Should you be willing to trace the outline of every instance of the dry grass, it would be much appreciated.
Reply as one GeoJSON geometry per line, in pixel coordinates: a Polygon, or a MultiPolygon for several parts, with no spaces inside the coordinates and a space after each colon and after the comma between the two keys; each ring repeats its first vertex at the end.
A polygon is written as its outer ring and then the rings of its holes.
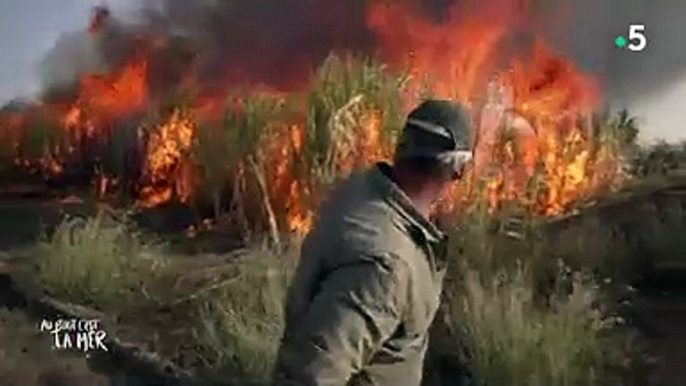
{"type": "Polygon", "coordinates": [[[268,381],[271,374],[278,346],[283,330],[284,314],[284,303],[288,284],[294,270],[297,259],[297,247],[280,253],[265,248],[255,248],[228,268],[233,271],[233,278],[224,286],[199,302],[199,318],[195,324],[194,334],[201,347],[201,355],[210,371],[210,378],[230,379],[242,384],[268,381]]]}
{"type": "Polygon", "coordinates": [[[633,344],[633,329],[615,324],[621,311],[619,300],[632,299],[629,285],[639,279],[636,273],[645,273],[652,261],[681,254],[675,235],[684,228],[682,203],[672,199],[604,210],[591,210],[559,227],[547,225],[549,221],[514,209],[493,214],[475,211],[463,217],[453,232],[451,251],[453,267],[447,283],[445,304],[449,317],[453,352],[465,351],[464,359],[477,385],[594,385],[623,384],[618,375],[629,372],[626,366],[641,355],[633,344]]]}
{"type": "Polygon", "coordinates": [[[166,260],[160,258],[158,245],[144,241],[123,222],[103,216],[91,218],[66,218],[50,236],[45,236],[36,246],[33,252],[35,268],[35,282],[48,293],[63,300],[100,307],[113,303],[125,301],[133,289],[137,289],[142,278],[152,279],[164,271],[168,266],[166,260]]]}
{"type": "MultiPolygon", "coordinates": [[[[490,217],[470,222],[472,229],[457,229],[467,238],[458,238],[452,247],[454,266],[453,275],[446,288],[446,305],[453,318],[452,328],[460,332],[461,340],[452,342],[454,351],[460,350],[460,341],[465,343],[469,355],[466,362],[478,383],[487,386],[515,380],[513,385],[595,385],[613,374],[608,368],[622,358],[622,341],[614,340],[604,307],[606,300],[588,277],[559,270],[553,253],[531,235],[537,234],[538,225],[533,219],[525,221],[516,231],[527,237],[515,239],[505,234],[506,227],[493,225],[496,219],[490,217]],[[459,269],[461,261],[477,262],[469,270],[459,269]],[[554,261],[553,269],[546,263],[543,269],[535,264],[554,261]]],[[[167,324],[153,318],[155,325],[136,327],[153,334],[171,324],[185,331],[184,343],[192,342],[193,352],[185,355],[201,359],[199,367],[204,378],[250,384],[265,384],[270,374],[283,327],[283,309],[286,290],[297,261],[298,247],[294,243],[290,248],[277,250],[269,246],[254,247],[212,269],[214,279],[206,281],[166,299],[167,304],[177,308],[180,300],[186,312],[173,314],[178,320],[167,324]]],[[[103,219],[67,219],[51,237],[38,245],[36,280],[49,292],[63,299],[79,302],[117,304],[122,307],[133,300],[125,294],[128,286],[145,276],[149,284],[155,280],[152,267],[165,260],[149,257],[145,243],[136,237],[125,224],[103,219]]],[[[566,243],[583,245],[585,234],[577,233],[583,239],[568,239],[566,243]]],[[[197,272],[175,272],[180,277],[192,277],[197,272]]]]}
{"type": "Polygon", "coordinates": [[[619,347],[607,334],[613,327],[613,319],[605,318],[596,303],[599,299],[597,287],[592,282],[574,274],[570,281],[571,288],[568,293],[551,296],[546,305],[538,304],[531,275],[524,266],[510,272],[505,271],[486,280],[475,271],[465,269],[463,285],[449,304],[455,323],[466,345],[466,362],[476,383],[485,386],[507,385],[514,386],[560,386],[607,385],[606,371],[610,365],[618,365],[623,357],[619,347]]]}

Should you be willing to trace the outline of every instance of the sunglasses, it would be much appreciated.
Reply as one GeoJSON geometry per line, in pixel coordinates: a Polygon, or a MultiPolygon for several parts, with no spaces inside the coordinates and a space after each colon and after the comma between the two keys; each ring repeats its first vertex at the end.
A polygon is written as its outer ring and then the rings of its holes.
{"type": "Polygon", "coordinates": [[[439,161],[449,167],[451,175],[451,179],[456,180],[461,179],[465,172],[468,166],[472,162],[473,156],[473,152],[465,150],[457,150],[443,153],[438,156],[439,161]]]}

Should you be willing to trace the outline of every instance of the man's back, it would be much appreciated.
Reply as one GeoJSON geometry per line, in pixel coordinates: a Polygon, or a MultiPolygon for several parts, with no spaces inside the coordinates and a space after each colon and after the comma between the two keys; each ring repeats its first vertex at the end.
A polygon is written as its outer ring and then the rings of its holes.
{"type": "Polygon", "coordinates": [[[345,385],[353,375],[353,383],[396,386],[418,386],[421,380],[423,358],[426,350],[428,330],[439,303],[443,269],[437,266],[436,251],[442,246],[443,236],[415,211],[407,198],[390,179],[390,169],[383,164],[367,172],[354,175],[340,185],[323,206],[314,229],[304,242],[301,260],[288,296],[286,315],[286,329],[277,366],[283,378],[277,385],[345,385]]]}

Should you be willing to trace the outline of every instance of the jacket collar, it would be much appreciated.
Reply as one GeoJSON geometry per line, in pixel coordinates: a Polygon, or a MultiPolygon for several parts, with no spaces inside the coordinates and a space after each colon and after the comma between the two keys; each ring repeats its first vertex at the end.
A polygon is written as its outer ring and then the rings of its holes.
{"type": "Polygon", "coordinates": [[[445,236],[434,224],[423,216],[415,207],[409,198],[391,178],[391,166],[385,163],[377,163],[368,173],[368,179],[373,189],[379,193],[384,199],[390,205],[410,224],[413,232],[419,232],[426,241],[434,243],[444,240],[445,236]]]}

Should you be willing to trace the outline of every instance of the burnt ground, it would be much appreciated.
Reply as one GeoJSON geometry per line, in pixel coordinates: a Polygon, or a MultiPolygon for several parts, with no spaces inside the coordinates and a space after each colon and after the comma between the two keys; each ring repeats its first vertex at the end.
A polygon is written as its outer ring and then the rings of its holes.
{"type": "MultiPolygon", "coordinates": [[[[60,218],[54,200],[43,206],[45,199],[4,200],[0,198],[0,386],[97,386],[102,385],[141,386],[145,384],[128,375],[118,375],[112,368],[106,369],[95,365],[82,354],[71,354],[51,349],[51,338],[38,331],[38,315],[27,310],[21,298],[9,288],[3,277],[14,264],[8,263],[2,251],[21,247],[30,243],[39,235],[42,227],[60,218]]],[[[686,290],[682,282],[686,274],[686,267],[668,271],[684,273],[667,280],[657,280],[662,285],[643,290],[635,304],[635,309],[641,321],[641,326],[649,342],[650,351],[659,361],[658,365],[660,384],[667,386],[680,386],[686,384],[686,303],[686,290]]]]}

